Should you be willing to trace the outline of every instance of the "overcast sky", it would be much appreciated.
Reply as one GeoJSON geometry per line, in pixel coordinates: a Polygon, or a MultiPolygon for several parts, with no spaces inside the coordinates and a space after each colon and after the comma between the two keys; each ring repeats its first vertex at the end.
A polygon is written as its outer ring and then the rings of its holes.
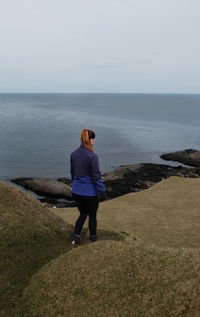
{"type": "Polygon", "coordinates": [[[200,93],[200,0],[194,0],[38,0],[0,0],[0,92],[111,92],[150,93],[200,93]]]}

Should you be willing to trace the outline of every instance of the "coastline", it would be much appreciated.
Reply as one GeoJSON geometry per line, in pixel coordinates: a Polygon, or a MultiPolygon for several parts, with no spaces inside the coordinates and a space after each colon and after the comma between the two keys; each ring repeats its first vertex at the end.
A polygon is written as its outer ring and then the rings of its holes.
{"type": "MultiPolygon", "coordinates": [[[[3,224],[1,232],[1,260],[4,293],[1,310],[5,311],[5,316],[11,316],[13,312],[25,312],[28,317],[31,311],[36,315],[45,315],[39,310],[50,305],[55,295],[58,302],[53,302],[53,317],[62,303],[67,315],[66,297],[71,298],[72,291],[77,286],[74,282],[74,271],[79,278],[80,267],[77,263],[77,257],[83,259],[84,275],[80,277],[81,285],[78,290],[87,288],[92,293],[96,290],[100,290],[95,299],[95,306],[102,308],[102,302],[98,303],[106,280],[108,283],[106,297],[114,304],[117,298],[122,298],[127,305],[128,311],[143,286],[141,298],[145,298],[147,288],[149,300],[156,297],[156,302],[150,302],[154,309],[153,314],[157,308],[157,303],[161,303],[163,315],[169,314],[169,293],[172,303],[170,314],[173,315],[175,307],[179,313],[186,301],[190,304],[186,308],[192,312],[187,316],[193,316],[194,307],[199,314],[199,244],[200,238],[199,201],[200,180],[198,174],[194,180],[188,173],[184,178],[180,173],[179,177],[170,177],[159,182],[147,190],[136,193],[132,193],[100,203],[98,215],[98,229],[99,241],[94,244],[89,243],[87,223],[83,229],[81,244],[78,248],[72,246],[71,241],[75,220],[78,214],[77,208],[47,208],[31,195],[27,195],[14,187],[1,182],[1,223],[3,224]],[[127,296],[127,284],[131,287],[129,293],[134,295],[131,299],[127,296]],[[91,278],[87,279],[85,272],[89,272],[89,277],[93,277],[95,284],[91,286],[91,278]],[[127,258],[130,265],[127,270],[127,258]],[[168,288],[166,291],[166,281],[168,281],[168,288]],[[112,299],[113,289],[116,293],[112,299]],[[65,285],[70,292],[66,293],[65,285]],[[163,306],[163,299],[167,298],[163,306]],[[174,307],[174,298],[177,303],[174,307]],[[187,284],[187,292],[184,291],[187,284]]],[[[134,174],[142,168],[147,175],[140,163],[136,166],[120,167],[110,176],[115,181],[128,183],[128,178],[124,178],[128,171],[134,174]]],[[[73,295],[75,300],[70,306],[73,311],[77,304],[77,292],[73,295]]],[[[185,172],[194,171],[200,168],[187,168],[185,172]]],[[[139,317],[142,308],[147,306],[139,303],[139,317]]],[[[161,174],[157,165],[157,178],[161,174]]],[[[81,303],[85,304],[85,294],[81,303]]],[[[162,312],[159,307],[158,316],[162,312]]],[[[87,300],[91,300],[90,294],[87,300]]],[[[121,314],[125,311],[123,307],[121,314]]]]}
{"type": "MultiPolygon", "coordinates": [[[[199,121],[200,110],[199,106],[200,98],[196,96],[164,95],[117,95],[93,95],[43,94],[9,95],[0,97],[0,107],[1,114],[0,123],[1,146],[0,161],[0,178],[4,181],[11,178],[28,177],[46,177],[54,179],[61,177],[69,177],[69,155],[79,144],[80,127],[88,126],[96,132],[97,140],[95,147],[96,151],[99,155],[100,165],[102,173],[109,172],[121,165],[139,163],[150,163],[163,164],[159,157],[162,153],[184,149],[189,147],[200,148],[199,136],[200,132],[199,121]]],[[[174,164],[170,161],[169,165],[174,164]]]]}
{"type": "MultiPolygon", "coordinates": [[[[128,165],[122,165],[112,171],[101,176],[106,189],[107,200],[111,199],[133,192],[141,191],[149,188],[159,182],[172,176],[191,178],[200,178],[200,150],[187,150],[161,155],[168,160],[172,158],[176,161],[193,165],[194,167],[182,165],[174,166],[163,164],[144,163],[128,165]]],[[[48,207],[56,207],[60,208],[65,207],[71,207],[75,206],[75,202],[73,200],[71,192],[71,180],[66,178],[60,178],[56,180],[45,178],[19,178],[17,179],[12,179],[11,182],[32,194],[41,202],[48,207]]]]}

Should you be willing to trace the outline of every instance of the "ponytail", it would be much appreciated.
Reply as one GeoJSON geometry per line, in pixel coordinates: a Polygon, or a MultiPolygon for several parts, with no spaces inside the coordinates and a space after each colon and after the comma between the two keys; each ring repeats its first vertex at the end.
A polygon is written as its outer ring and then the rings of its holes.
{"type": "Polygon", "coordinates": [[[88,150],[93,152],[94,151],[92,146],[90,142],[90,139],[95,138],[95,134],[94,131],[86,129],[83,129],[80,135],[80,140],[82,143],[88,150]]]}

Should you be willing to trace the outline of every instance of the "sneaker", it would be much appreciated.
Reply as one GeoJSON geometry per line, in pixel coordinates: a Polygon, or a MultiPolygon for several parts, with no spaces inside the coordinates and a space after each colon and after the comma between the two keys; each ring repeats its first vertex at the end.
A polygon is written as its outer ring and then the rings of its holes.
{"type": "Polygon", "coordinates": [[[97,241],[98,239],[98,238],[95,234],[95,236],[90,235],[90,242],[92,243],[97,241]]]}
{"type": "Polygon", "coordinates": [[[80,245],[80,237],[74,237],[72,243],[72,245],[80,245]]]}

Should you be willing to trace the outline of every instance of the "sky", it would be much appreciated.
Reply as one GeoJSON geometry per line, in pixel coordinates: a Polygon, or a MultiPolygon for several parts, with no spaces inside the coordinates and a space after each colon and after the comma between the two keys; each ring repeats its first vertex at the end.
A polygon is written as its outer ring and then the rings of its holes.
{"type": "Polygon", "coordinates": [[[72,0],[0,0],[0,92],[68,92],[141,93],[200,93],[200,0],[72,0]]]}

